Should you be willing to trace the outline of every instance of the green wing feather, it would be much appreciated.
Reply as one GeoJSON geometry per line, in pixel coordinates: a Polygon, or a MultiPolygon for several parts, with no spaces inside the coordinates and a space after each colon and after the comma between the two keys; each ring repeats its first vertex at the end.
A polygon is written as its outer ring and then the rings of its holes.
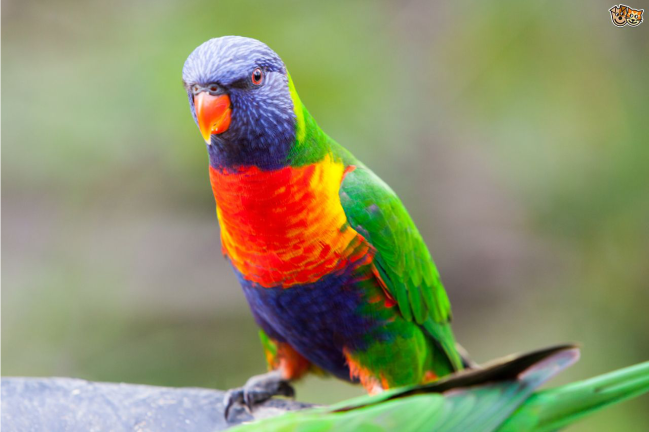
{"type": "Polygon", "coordinates": [[[446,354],[454,370],[462,370],[462,361],[455,347],[455,341],[450,327],[451,313],[450,303],[436,268],[428,250],[412,219],[396,194],[377,176],[370,170],[359,163],[353,171],[348,172],[341,184],[340,193],[341,203],[349,223],[358,232],[376,249],[375,265],[388,290],[397,302],[401,313],[406,320],[413,320],[424,327],[441,346],[446,354]]]}
{"type": "Polygon", "coordinates": [[[363,396],[328,407],[289,413],[234,428],[238,432],[253,431],[337,432],[398,430],[402,432],[434,430],[438,432],[548,432],[562,428],[606,406],[649,392],[649,361],[587,380],[533,393],[544,382],[576,361],[579,356],[578,350],[571,346],[559,346],[504,360],[483,369],[460,373],[432,384],[393,389],[374,396],[363,396]]]}
{"type": "MultiPolygon", "coordinates": [[[[495,432],[529,398],[532,392],[550,378],[577,360],[579,351],[571,346],[561,346],[538,351],[514,358],[508,358],[485,369],[461,373],[429,385],[408,387],[390,390],[375,396],[364,396],[329,407],[290,413],[235,428],[234,431],[241,432],[250,430],[271,432],[280,431],[311,432],[322,431],[376,431],[395,430],[413,432],[433,430],[437,432],[495,432]]],[[[514,429],[524,431],[528,429],[514,429]]]]}
{"type": "Polygon", "coordinates": [[[541,391],[532,395],[497,431],[501,432],[529,431],[536,432],[548,432],[562,428],[604,407],[649,392],[649,361],[640,364],[609,373],[583,381],[566,385],[556,388],[541,391]]]}

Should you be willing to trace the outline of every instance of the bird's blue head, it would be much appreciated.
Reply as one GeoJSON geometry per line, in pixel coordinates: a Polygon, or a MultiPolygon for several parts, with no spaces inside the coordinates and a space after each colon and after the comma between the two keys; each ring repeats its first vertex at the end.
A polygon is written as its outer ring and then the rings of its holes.
{"type": "Polygon", "coordinates": [[[227,36],[209,40],[194,50],[187,59],[183,68],[183,81],[188,95],[191,112],[208,146],[210,164],[216,168],[234,168],[240,166],[257,166],[263,169],[272,169],[284,165],[296,137],[296,112],[294,107],[300,100],[294,101],[292,87],[285,65],[277,54],[263,43],[253,39],[235,36],[227,36]]]}

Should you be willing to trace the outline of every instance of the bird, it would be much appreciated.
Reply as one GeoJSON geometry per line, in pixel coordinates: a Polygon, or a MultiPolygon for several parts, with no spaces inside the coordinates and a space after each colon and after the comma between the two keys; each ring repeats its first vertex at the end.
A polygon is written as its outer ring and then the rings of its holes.
{"type": "Polygon", "coordinates": [[[363,396],[330,406],[291,412],[275,417],[251,422],[232,428],[232,432],[312,432],[342,432],[398,430],[402,432],[436,431],[455,432],[538,432],[559,430],[611,404],[649,392],[649,361],[581,381],[539,391],[539,386],[578,360],[580,350],[574,345],[562,345],[507,358],[487,365],[480,369],[467,370],[427,385],[410,386],[389,390],[374,396],[363,396]]]}
{"type": "Polygon", "coordinates": [[[303,104],[285,64],[273,50],[259,40],[238,36],[225,36],[207,40],[190,53],[183,66],[182,76],[192,116],[205,142],[209,161],[209,176],[217,210],[222,250],[235,272],[260,333],[260,337],[269,372],[250,378],[243,387],[231,390],[226,397],[226,419],[231,406],[249,408],[275,395],[294,396],[292,382],[311,372],[361,384],[371,395],[402,386],[429,383],[470,366],[470,361],[457,344],[451,328],[451,307],[445,288],[425,242],[401,200],[389,186],[345,148],[326,134],[303,104]]]}

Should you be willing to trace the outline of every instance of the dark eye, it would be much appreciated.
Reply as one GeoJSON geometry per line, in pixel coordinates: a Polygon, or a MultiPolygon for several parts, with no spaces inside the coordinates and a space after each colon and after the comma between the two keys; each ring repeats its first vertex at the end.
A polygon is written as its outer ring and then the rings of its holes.
{"type": "Polygon", "coordinates": [[[257,86],[261,85],[263,80],[263,73],[261,68],[256,68],[253,72],[251,78],[252,83],[257,86]]]}
{"type": "Polygon", "coordinates": [[[197,84],[194,84],[191,88],[192,93],[195,95],[196,95],[201,91],[201,87],[197,84]]]}
{"type": "Polygon", "coordinates": [[[218,93],[219,89],[218,85],[214,84],[210,84],[208,87],[209,92],[212,94],[218,93]]]}

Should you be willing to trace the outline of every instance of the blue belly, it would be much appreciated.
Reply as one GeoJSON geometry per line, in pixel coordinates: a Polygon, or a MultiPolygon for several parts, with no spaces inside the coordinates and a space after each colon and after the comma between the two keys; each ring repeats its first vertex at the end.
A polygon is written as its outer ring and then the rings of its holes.
{"type": "Polygon", "coordinates": [[[259,326],[272,338],[282,342],[287,342],[303,356],[316,365],[341,379],[349,380],[349,370],[342,352],[344,346],[354,351],[361,350],[376,339],[384,339],[388,336],[380,331],[385,322],[368,312],[368,284],[374,289],[375,283],[368,265],[341,273],[329,275],[314,283],[283,288],[265,288],[247,280],[235,270],[256,321],[259,326]]]}

